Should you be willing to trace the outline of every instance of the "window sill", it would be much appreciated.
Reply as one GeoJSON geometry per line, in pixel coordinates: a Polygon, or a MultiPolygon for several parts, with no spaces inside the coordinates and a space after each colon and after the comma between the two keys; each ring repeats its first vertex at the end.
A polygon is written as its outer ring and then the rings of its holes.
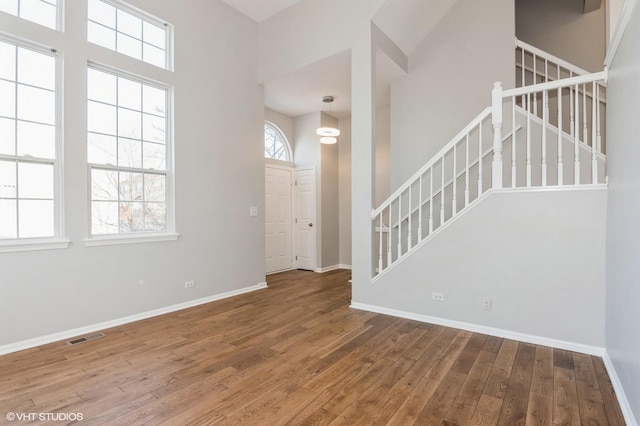
{"type": "Polygon", "coordinates": [[[31,239],[29,240],[13,240],[9,242],[0,242],[0,253],[36,251],[44,250],[67,249],[71,241],[62,239],[31,239]]]}
{"type": "Polygon", "coordinates": [[[131,244],[156,242],[171,241],[178,240],[179,234],[175,233],[164,233],[162,234],[146,234],[124,235],[102,236],[91,237],[84,240],[85,246],[90,247],[114,245],[131,244]]]}

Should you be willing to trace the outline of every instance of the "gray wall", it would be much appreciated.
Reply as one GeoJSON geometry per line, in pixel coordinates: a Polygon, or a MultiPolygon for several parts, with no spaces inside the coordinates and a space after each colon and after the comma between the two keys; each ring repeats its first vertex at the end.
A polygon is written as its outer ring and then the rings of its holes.
{"type": "MultiPolygon", "coordinates": [[[[322,231],[321,238],[321,268],[334,267],[340,263],[339,214],[339,145],[342,138],[338,137],[338,143],[332,145],[320,144],[318,136],[315,141],[320,145],[321,159],[321,196],[319,199],[321,206],[322,231]]],[[[322,126],[338,127],[338,120],[322,112],[322,126]]]]}
{"type": "Polygon", "coordinates": [[[607,276],[606,347],[636,419],[640,420],[640,231],[638,224],[640,208],[640,122],[638,115],[640,108],[640,8],[636,5],[625,35],[610,70],[607,91],[607,124],[609,187],[607,218],[607,276]]]}
{"type": "Polygon", "coordinates": [[[599,10],[584,14],[583,9],[584,0],[515,0],[516,18],[516,36],[523,41],[589,71],[594,72],[602,71],[603,67],[607,40],[606,31],[606,9],[604,2],[599,10]]]}
{"type": "Polygon", "coordinates": [[[390,119],[390,107],[377,108],[376,115],[375,146],[375,201],[374,206],[376,207],[386,200],[390,196],[391,172],[391,160],[390,156],[391,152],[390,119]]]}
{"type": "Polygon", "coordinates": [[[347,117],[339,119],[339,126],[341,133],[339,144],[339,217],[340,264],[351,266],[351,117],[347,117]]]}
{"type": "Polygon", "coordinates": [[[391,190],[396,189],[436,153],[459,131],[491,103],[492,84],[496,81],[502,81],[505,88],[514,87],[514,48],[515,26],[513,2],[501,0],[460,0],[454,5],[414,51],[409,58],[409,74],[392,81],[391,89],[391,190]]]}
{"type": "Polygon", "coordinates": [[[0,16],[0,25],[4,31],[57,48],[65,57],[65,155],[64,159],[66,235],[72,242],[70,249],[0,254],[0,346],[132,315],[255,285],[265,280],[264,251],[264,220],[263,91],[257,83],[258,31],[256,24],[220,1],[191,0],[188,8],[177,2],[161,2],[150,0],[130,0],[131,4],[175,24],[175,72],[168,72],[90,44],[86,42],[86,1],[65,1],[67,26],[64,33],[56,33],[7,15],[0,16]],[[175,149],[177,241],[85,248],[89,219],[87,185],[86,145],[86,66],[88,60],[109,64],[165,81],[175,87],[175,149]],[[249,206],[258,206],[259,217],[249,217],[249,206]],[[186,280],[195,280],[195,288],[184,289],[186,280]]]}
{"type": "Polygon", "coordinates": [[[462,322],[576,344],[603,348],[605,305],[604,301],[606,196],[606,189],[559,191],[495,192],[458,216],[453,223],[436,235],[394,269],[369,286],[369,291],[358,295],[353,302],[462,322]],[[492,298],[492,311],[482,311],[483,298],[492,298]],[[443,292],[445,300],[441,302],[432,301],[432,292],[443,292]]]}

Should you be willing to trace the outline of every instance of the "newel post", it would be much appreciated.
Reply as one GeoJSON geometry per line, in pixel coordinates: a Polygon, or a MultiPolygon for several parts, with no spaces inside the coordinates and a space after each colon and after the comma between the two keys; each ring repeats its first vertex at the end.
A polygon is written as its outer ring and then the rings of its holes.
{"type": "Polygon", "coordinates": [[[492,188],[499,189],[503,187],[503,169],[502,165],[503,161],[502,146],[503,105],[502,88],[501,82],[496,82],[493,87],[492,94],[492,115],[493,137],[493,151],[492,174],[492,188]]]}

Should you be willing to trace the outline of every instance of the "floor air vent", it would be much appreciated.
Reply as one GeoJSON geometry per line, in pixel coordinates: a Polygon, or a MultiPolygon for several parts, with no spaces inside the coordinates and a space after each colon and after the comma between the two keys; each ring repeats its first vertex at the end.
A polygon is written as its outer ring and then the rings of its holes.
{"type": "Polygon", "coordinates": [[[81,337],[67,342],[68,345],[74,345],[94,340],[107,336],[106,335],[102,333],[98,333],[93,335],[81,337]]]}

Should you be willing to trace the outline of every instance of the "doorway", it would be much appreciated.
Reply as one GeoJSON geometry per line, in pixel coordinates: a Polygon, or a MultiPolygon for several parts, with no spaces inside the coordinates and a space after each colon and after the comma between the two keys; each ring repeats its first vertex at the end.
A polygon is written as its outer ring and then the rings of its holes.
{"type": "Polygon", "coordinates": [[[316,271],[316,240],[317,236],[316,209],[316,197],[315,168],[306,168],[302,169],[297,169],[295,191],[295,230],[295,268],[316,271]]]}

